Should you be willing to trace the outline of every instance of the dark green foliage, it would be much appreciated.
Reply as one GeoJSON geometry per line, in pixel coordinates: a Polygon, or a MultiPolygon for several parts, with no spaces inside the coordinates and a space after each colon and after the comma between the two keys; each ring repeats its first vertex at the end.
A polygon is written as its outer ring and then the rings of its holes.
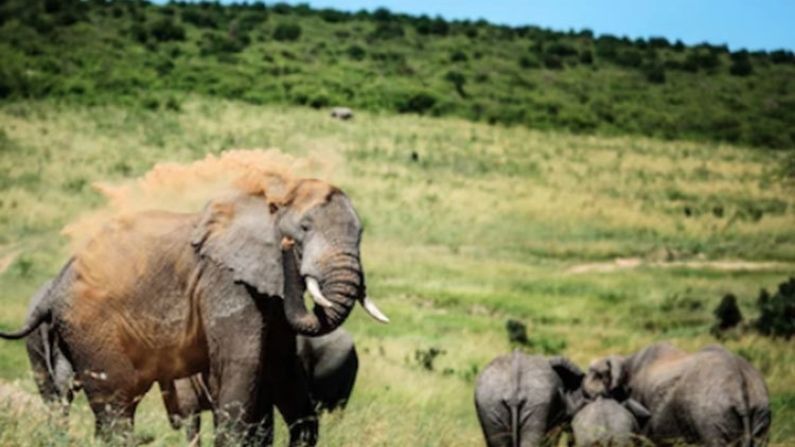
{"type": "Polygon", "coordinates": [[[732,328],[738,325],[743,319],[743,317],[737,303],[737,297],[730,293],[725,295],[724,295],[719,304],[713,312],[717,320],[713,328],[716,331],[724,331],[732,328]]]}
{"type": "Polygon", "coordinates": [[[398,111],[401,113],[415,113],[422,114],[430,110],[436,103],[436,98],[432,95],[426,92],[418,92],[409,95],[406,99],[398,104],[398,111]]]}
{"type": "Polygon", "coordinates": [[[530,342],[527,335],[526,325],[520,321],[511,319],[506,321],[506,330],[508,335],[509,343],[512,345],[528,346],[530,342]]]}
{"type": "Polygon", "coordinates": [[[427,349],[419,349],[415,350],[414,357],[415,362],[424,369],[428,371],[434,371],[434,362],[437,357],[446,353],[443,349],[440,349],[435,347],[431,347],[427,349]]]}
{"type": "Polygon", "coordinates": [[[757,307],[759,311],[759,317],[753,324],[759,332],[765,335],[790,339],[795,333],[795,277],[792,277],[778,285],[778,291],[772,296],[764,289],[761,290],[757,301],[757,307]]]}
{"type": "Polygon", "coordinates": [[[163,17],[150,25],[149,32],[157,41],[180,41],[185,39],[185,29],[181,26],[177,24],[170,18],[163,17]]]}
{"type": "Polygon", "coordinates": [[[349,57],[355,60],[363,60],[366,56],[366,51],[361,46],[357,45],[352,45],[347,49],[347,53],[349,57]]]}
{"type": "Polygon", "coordinates": [[[729,70],[730,74],[737,76],[750,76],[753,72],[753,66],[748,52],[743,50],[743,51],[736,52],[731,54],[731,58],[732,62],[729,70]]]}
{"type": "Polygon", "coordinates": [[[299,39],[301,35],[302,31],[300,25],[291,23],[279,23],[274,30],[273,34],[273,38],[278,41],[295,41],[299,39]]]}
{"type": "Polygon", "coordinates": [[[705,44],[690,47],[658,37],[635,39],[606,35],[595,37],[590,30],[557,32],[533,26],[508,27],[480,21],[447,21],[439,17],[411,16],[381,9],[351,13],[328,9],[314,10],[305,5],[212,2],[153,4],[142,2],[7,0],[0,3],[0,99],[71,97],[90,102],[115,100],[141,104],[143,95],[155,97],[189,92],[247,100],[258,104],[277,102],[321,107],[338,101],[365,110],[456,116],[500,124],[612,134],[629,133],[670,138],[704,139],[773,148],[794,148],[795,92],[789,79],[795,78],[795,60],[791,51],[729,53],[725,47],[705,44]]]}

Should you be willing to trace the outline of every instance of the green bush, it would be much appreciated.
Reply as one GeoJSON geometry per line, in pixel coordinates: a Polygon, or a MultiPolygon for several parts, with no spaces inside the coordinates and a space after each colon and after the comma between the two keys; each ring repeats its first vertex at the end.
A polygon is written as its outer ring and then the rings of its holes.
{"type": "Polygon", "coordinates": [[[181,26],[177,24],[170,18],[163,17],[151,24],[149,28],[149,34],[157,40],[161,42],[168,41],[180,41],[185,40],[185,29],[181,26]]]}
{"type": "Polygon", "coordinates": [[[759,332],[765,335],[775,337],[781,337],[789,339],[795,334],[795,276],[779,284],[777,293],[772,296],[764,289],[761,290],[757,301],[757,307],[759,311],[759,317],[753,324],[759,332]]]}
{"type": "Polygon", "coordinates": [[[289,42],[298,40],[302,34],[302,30],[300,25],[291,23],[280,23],[275,27],[273,34],[273,38],[278,41],[289,42]]]}
{"type": "Polygon", "coordinates": [[[505,326],[507,332],[509,343],[510,345],[529,346],[530,342],[527,335],[526,325],[520,321],[511,319],[508,319],[505,326]]]}
{"type": "Polygon", "coordinates": [[[738,325],[743,319],[742,313],[737,303],[737,297],[730,293],[724,296],[719,304],[713,312],[717,320],[713,328],[716,332],[728,330],[738,325]]]}
{"type": "Polygon", "coordinates": [[[423,114],[427,112],[437,103],[437,99],[432,94],[425,92],[418,92],[410,95],[398,103],[397,108],[400,113],[412,113],[423,114]]]}
{"type": "Polygon", "coordinates": [[[358,45],[352,45],[348,47],[346,52],[351,59],[357,60],[361,60],[365,59],[366,55],[365,49],[358,45]]]}

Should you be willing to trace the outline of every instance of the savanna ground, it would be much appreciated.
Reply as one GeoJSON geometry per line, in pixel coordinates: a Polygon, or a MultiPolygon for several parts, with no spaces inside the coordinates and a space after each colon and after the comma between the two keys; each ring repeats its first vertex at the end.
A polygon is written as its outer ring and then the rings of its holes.
{"type": "MultiPolygon", "coordinates": [[[[190,97],[178,110],[153,111],[115,106],[86,106],[34,101],[0,104],[0,328],[17,328],[24,319],[28,298],[45,279],[55,274],[69,254],[69,243],[59,230],[104,202],[91,183],[138,177],[160,161],[188,162],[235,148],[275,148],[287,154],[321,160],[329,179],[349,193],[366,223],[363,252],[369,290],[393,321],[380,326],[358,309],[345,325],[357,339],[361,362],[358,383],[347,411],[321,418],[321,445],[467,446],[483,444],[473,405],[474,377],[490,359],[511,349],[504,326],[508,318],[526,322],[533,353],[564,353],[584,367],[597,356],[629,352],[664,338],[690,350],[716,341],[709,333],[713,309],[725,293],[734,292],[747,319],[756,317],[755,301],[761,287],[770,290],[795,272],[795,187],[784,171],[791,160],[786,153],[719,145],[629,138],[582,137],[476,124],[460,120],[359,114],[353,122],[333,121],[323,111],[259,106],[190,97]]],[[[46,417],[18,396],[35,392],[22,342],[0,342],[0,378],[7,382],[0,405],[0,445],[86,445],[91,437],[94,420],[82,396],[75,405],[67,435],[54,430],[46,417]]],[[[795,353],[790,342],[762,337],[749,330],[736,332],[725,344],[751,360],[765,375],[773,399],[773,445],[795,445],[795,353]]],[[[182,434],[170,430],[156,388],[138,410],[136,432],[155,436],[154,446],[182,443],[182,434]]],[[[285,441],[285,429],[279,426],[277,445],[285,441]]]]}

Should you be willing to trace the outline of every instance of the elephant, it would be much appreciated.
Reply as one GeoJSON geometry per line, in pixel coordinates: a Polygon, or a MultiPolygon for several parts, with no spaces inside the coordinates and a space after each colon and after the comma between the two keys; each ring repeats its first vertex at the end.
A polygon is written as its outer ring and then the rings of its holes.
{"type": "Polygon", "coordinates": [[[335,107],[331,109],[330,117],[345,121],[353,119],[354,115],[353,111],[347,107],[335,107]]]}
{"type": "MultiPolygon", "coordinates": [[[[285,375],[283,368],[271,370],[266,379],[271,381],[271,386],[275,389],[274,402],[290,429],[290,445],[314,445],[317,439],[317,410],[330,410],[344,407],[351,393],[358,368],[358,359],[352,337],[344,328],[339,328],[325,335],[316,337],[296,336],[298,368],[285,375]]],[[[178,429],[185,425],[188,442],[193,444],[200,431],[200,411],[213,409],[208,395],[206,383],[201,374],[188,378],[175,380],[173,389],[162,390],[165,405],[173,428],[178,429]]],[[[290,359],[281,359],[271,364],[285,365],[290,359]]],[[[297,355],[289,350],[282,350],[285,355],[297,355]]]]}
{"type": "Polygon", "coordinates": [[[299,361],[308,377],[311,398],[317,410],[333,411],[337,409],[344,409],[352,392],[358,371],[358,357],[352,336],[342,327],[330,333],[317,337],[297,336],[297,353],[299,361]]]}
{"type": "Polygon", "coordinates": [[[626,357],[614,355],[595,361],[589,368],[582,386],[585,396],[629,396],[650,410],[651,417],[642,432],[655,444],[669,445],[683,442],[711,446],[747,446],[766,445],[771,419],[768,392],[762,375],[746,361],[720,346],[712,345],[693,353],[687,353],[666,342],[654,344],[626,357]]]}
{"type": "Polygon", "coordinates": [[[621,403],[613,399],[598,396],[597,398],[586,402],[576,411],[571,424],[575,443],[577,447],[611,446],[617,447],[637,444],[639,440],[636,434],[640,432],[641,427],[651,415],[646,408],[636,401],[630,398],[621,403]]]}
{"type": "Polygon", "coordinates": [[[274,316],[273,306],[279,305],[291,331],[308,336],[324,335],[342,325],[357,300],[371,316],[385,323],[388,319],[367,296],[360,254],[362,224],[349,198],[340,189],[316,179],[275,180],[273,175],[251,173],[235,182],[233,190],[211,200],[200,213],[145,211],[116,216],[94,235],[66,263],[43,298],[36,305],[19,331],[0,334],[1,338],[16,339],[28,336],[45,321],[51,324],[96,417],[95,435],[105,440],[117,434],[129,440],[133,427],[135,410],[140,399],[155,382],[167,388],[172,380],[205,373],[214,408],[217,444],[254,441],[272,403],[271,391],[259,383],[268,362],[265,342],[274,316]],[[307,289],[316,303],[310,313],[302,297],[307,289]]]}
{"type": "Polygon", "coordinates": [[[475,404],[478,417],[488,447],[510,446],[515,447],[535,446],[554,436],[553,431],[567,422],[571,416],[568,396],[578,392],[583,375],[582,371],[568,359],[561,357],[530,356],[517,351],[500,356],[491,361],[477,378],[475,393],[475,404]]]}
{"type": "MultiPolygon", "coordinates": [[[[49,323],[44,322],[26,338],[26,349],[31,366],[34,380],[41,396],[45,403],[58,408],[64,417],[68,416],[70,406],[75,392],[79,390],[78,386],[74,382],[74,373],[72,365],[64,354],[58,335],[49,323]]],[[[28,314],[32,313],[42,300],[46,299],[52,285],[52,280],[47,280],[32,297],[29,305],[28,314]]]]}

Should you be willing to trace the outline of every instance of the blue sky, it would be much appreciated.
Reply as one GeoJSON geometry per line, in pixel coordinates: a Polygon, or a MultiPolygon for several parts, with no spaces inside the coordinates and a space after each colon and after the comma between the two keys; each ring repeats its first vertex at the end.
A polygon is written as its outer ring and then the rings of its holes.
{"type": "Polygon", "coordinates": [[[314,7],[331,7],[344,10],[374,9],[382,5],[393,11],[415,14],[441,15],[446,18],[461,19],[473,19],[484,18],[492,22],[514,25],[532,24],[559,30],[590,28],[597,34],[605,33],[635,37],[663,36],[671,40],[679,39],[688,44],[707,42],[716,44],[727,43],[731,49],[795,49],[795,0],[557,0],[403,0],[288,0],[287,4],[308,3],[314,7]]]}

